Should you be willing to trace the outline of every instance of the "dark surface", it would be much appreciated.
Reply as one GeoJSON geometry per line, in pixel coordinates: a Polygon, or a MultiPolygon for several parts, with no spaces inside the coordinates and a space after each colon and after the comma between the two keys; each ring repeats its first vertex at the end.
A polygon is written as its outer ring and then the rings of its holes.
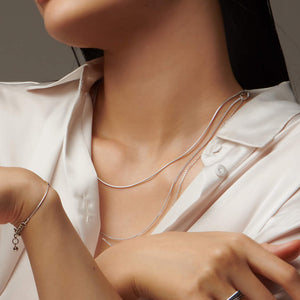
{"type": "Polygon", "coordinates": [[[283,81],[289,80],[284,59],[276,31],[268,1],[264,0],[220,0],[223,13],[228,48],[232,66],[234,73],[241,86],[247,89],[263,87],[268,87],[279,83],[283,81]]]}

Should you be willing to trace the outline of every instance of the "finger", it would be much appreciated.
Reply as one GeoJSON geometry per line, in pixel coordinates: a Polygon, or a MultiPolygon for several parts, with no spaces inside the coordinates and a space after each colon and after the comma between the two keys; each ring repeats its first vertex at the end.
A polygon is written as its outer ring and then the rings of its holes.
{"type": "Polygon", "coordinates": [[[262,275],[274,282],[282,286],[285,290],[292,298],[294,300],[300,300],[300,276],[296,269],[292,266],[286,262],[269,252],[263,248],[259,244],[251,243],[245,245],[246,253],[249,264],[253,271],[262,275]]]}
{"type": "Polygon", "coordinates": [[[262,247],[280,258],[287,261],[291,261],[297,258],[300,254],[300,240],[294,240],[286,243],[280,244],[271,244],[267,243],[261,244],[262,247]]]}
{"type": "Polygon", "coordinates": [[[233,266],[230,272],[230,279],[233,286],[240,290],[244,297],[243,299],[248,298],[246,299],[253,300],[261,299],[268,300],[275,300],[274,296],[271,293],[261,282],[255,275],[248,265],[244,264],[245,265],[241,265],[233,266]]]}
{"type": "MultiPolygon", "coordinates": [[[[219,274],[214,270],[209,268],[206,271],[202,269],[201,274],[197,276],[196,285],[197,285],[196,289],[190,288],[188,289],[189,293],[184,295],[181,299],[187,299],[191,300],[195,299],[200,300],[206,299],[217,300],[225,300],[234,294],[237,290],[228,279],[228,278],[222,275],[224,273],[219,274]]],[[[193,283],[191,286],[193,287],[193,283]]],[[[172,299],[174,298],[169,298],[172,299]]]]}
{"type": "MultiPolygon", "coordinates": [[[[236,290],[229,281],[225,278],[220,278],[217,276],[213,276],[212,281],[211,279],[211,284],[207,284],[206,293],[207,294],[212,298],[210,299],[219,300],[224,300],[230,298],[233,294],[237,292],[237,288],[236,290]]],[[[201,299],[203,298],[198,298],[201,299]]]]}
{"type": "MultiPolygon", "coordinates": [[[[218,296],[214,295],[213,298],[215,300],[224,300],[228,299],[234,295],[238,290],[234,288],[228,283],[225,285],[224,283],[224,288],[222,294],[218,294],[218,296]]],[[[246,300],[244,296],[242,299],[245,300],[246,300]]]]}

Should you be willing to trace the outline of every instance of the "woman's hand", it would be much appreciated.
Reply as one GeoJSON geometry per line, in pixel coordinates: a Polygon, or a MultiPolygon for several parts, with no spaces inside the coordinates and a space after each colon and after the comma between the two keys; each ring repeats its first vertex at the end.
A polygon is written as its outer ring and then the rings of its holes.
{"type": "Polygon", "coordinates": [[[40,178],[39,176],[28,170],[21,168],[0,167],[0,224],[12,223],[15,226],[26,219],[34,209],[41,199],[46,189],[47,183],[40,178]]]}
{"type": "Polygon", "coordinates": [[[294,300],[300,300],[300,276],[293,267],[265,249],[266,247],[283,258],[290,258],[297,256],[299,251],[299,241],[292,242],[286,246],[271,246],[267,244],[261,246],[243,234],[222,232],[193,233],[169,232],[158,235],[140,237],[140,238],[120,243],[102,253],[96,260],[101,269],[121,296],[125,299],[135,299],[139,297],[151,298],[159,300],[208,299],[224,300],[231,296],[236,290],[241,290],[247,300],[254,300],[261,299],[268,300],[275,299],[266,287],[260,282],[261,275],[282,286],[294,300]]]}

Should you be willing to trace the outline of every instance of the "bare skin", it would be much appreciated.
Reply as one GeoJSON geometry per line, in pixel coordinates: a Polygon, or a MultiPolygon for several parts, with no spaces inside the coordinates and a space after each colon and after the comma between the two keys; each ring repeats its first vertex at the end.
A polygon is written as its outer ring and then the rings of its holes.
{"type": "MultiPolygon", "coordinates": [[[[118,184],[128,184],[145,177],[186,150],[198,137],[219,105],[228,97],[242,89],[233,77],[227,54],[220,12],[216,1],[165,1],[159,4],[155,0],[149,7],[149,18],[150,25],[128,35],[129,42],[105,50],[104,83],[100,90],[95,110],[93,128],[93,161],[98,174],[109,181],[118,184]]],[[[174,179],[187,159],[171,167],[157,178],[147,184],[134,189],[117,191],[99,185],[101,204],[102,230],[114,236],[127,237],[139,232],[149,224],[160,209],[163,202],[174,179]]],[[[203,167],[200,160],[186,179],[183,191],[203,167]]],[[[107,246],[100,241],[96,253],[101,253],[107,246]]],[[[166,210],[172,205],[172,201],[166,210]]]]}
{"type": "MultiPolygon", "coordinates": [[[[175,157],[182,153],[192,144],[205,128],[216,109],[224,100],[242,89],[233,76],[228,56],[221,14],[217,0],[208,1],[204,0],[151,0],[106,0],[102,1],[94,0],[85,1],[83,6],[81,1],[72,1],[71,7],[68,0],[61,1],[53,0],[46,3],[40,10],[44,18],[46,28],[53,37],[67,44],[104,49],[104,82],[100,88],[94,112],[92,148],[92,157],[97,174],[112,183],[121,185],[135,182],[147,176],[175,157]]],[[[141,231],[149,224],[160,209],[170,187],[186,160],[182,160],[155,179],[147,184],[134,189],[117,191],[100,185],[101,210],[102,230],[112,236],[125,237],[131,236],[141,231]]],[[[200,160],[184,182],[183,191],[203,167],[200,160]]],[[[108,247],[100,239],[96,252],[96,256],[108,247]]],[[[166,210],[172,205],[173,198],[166,210]]]]}
{"type": "MultiPolygon", "coordinates": [[[[152,236],[147,236],[119,244],[106,251],[95,260],[84,245],[66,215],[56,192],[51,188],[44,203],[25,228],[22,235],[30,260],[39,294],[39,299],[43,300],[54,299],[91,300],[122,299],[135,299],[140,296],[145,297],[153,297],[158,300],[207,299],[226,299],[238,288],[250,300],[274,298],[257,277],[256,273],[264,276],[283,286],[293,300],[300,300],[300,276],[294,268],[242,234],[218,232],[202,233],[189,233],[173,232],[152,236]]],[[[35,174],[25,169],[0,167],[0,225],[9,222],[16,226],[26,219],[39,202],[46,189],[46,183],[35,174]]],[[[299,255],[300,241],[294,241],[281,246],[263,246],[279,256],[291,259],[299,255]]]]}
{"type": "MultiPolygon", "coordinates": [[[[227,54],[222,23],[217,1],[195,0],[155,0],[151,1],[145,0],[51,0],[38,7],[44,17],[46,28],[51,36],[65,43],[76,46],[101,48],[105,50],[104,84],[99,93],[95,110],[93,129],[93,159],[97,174],[117,184],[124,184],[139,179],[185,150],[197,137],[221,102],[241,89],[232,74],[227,54]],[[113,153],[114,161],[108,161],[106,153],[113,153]]],[[[120,197],[101,187],[101,209],[103,230],[112,234],[120,233],[126,236],[140,231],[160,208],[162,195],[180,166],[176,166],[150,188],[131,194],[122,194],[127,214],[117,201],[120,197]],[[144,216],[134,223],[127,221],[138,215],[144,216]],[[135,204],[142,199],[141,209],[135,204]]],[[[150,249],[156,249],[156,237],[146,237],[111,248],[126,255],[134,270],[143,275],[138,287],[139,295],[147,295],[147,289],[159,299],[175,288],[182,291],[191,291],[195,298],[201,296],[206,300],[213,295],[209,288],[213,281],[209,277],[205,282],[194,280],[202,285],[192,285],[192,292],[189,285],[180,285],[174,276],[173,284],[164,286],[157,290],[156,280],[158,275],[171,276],[171,265],[188,267],[180,254],[188,249],[182,247],[178,256],[157,273],[146,266],[158,265],[172,247],[175,238],[165,234],[161,239],[166,248],[153,260],[149,259],[148,251],[143,252],[146,265],[144,270],[133,268],[138,265],[130,251],[123,251],[127,247],[131,250],[146,246],[150,249]]],[[[55,266],[60,263],[66,268],[74,262],[56,242],[57,234],[49,235],[49,247],[44,249],[46,254],[54,250],[63,255],[50,261],[37,250],[43,238],[38,236],[38,226],[32,222],[32,230],[23,235],[31,258],[32,265],[37,278],[37,286],[43,299],[51,299],[51,292],[47,283],[47,273],[57,271],[55,266]]],[[[232,280],[227,281],[221,280],[217,299],[225,299],[237,288],[242,288],[250,300],[256,298],[255,289],[247,290],[242,282],[231,283],[244,271],[257,283],[248,263],[254,255],[242,250],[242,242],[231,254],[236,266],[245,266],[244,270],[237,268],[235,273],[221,274],[232,280]]],[[[101,289],[117,298],[115,293],[98,269],[96,280],[90,273],[91,259],[88,255],[82,252],[80,264],[75,264],[71,274],[87,273],[89,290],[80,284],[79,299],[90,298],[90,289],[101,294],[101,289]]],[[[276,268],[283,277],[274,280],[283,285],[295,300],[299,299],[299,278],[294,269],[287,264],[277,260],[276,268]]],[[[57,205],[59,221],[49,218],[48,223],[54,222],[55,232],[63,239],[71,236],[69,242],[72,247],[83,249],[71,226],[63,234],[66,217],[57,205]]],[[[222,249],[232,250],[232,243],[228,243],[224,233],[224,244],[218,244],[218,239],[212,238],[211,243],[222,249]]],[[[59,296],[55,295],[55,299],[64,299],[72,293],[72,289],[65,290],[61,287],[59,296]]],[[[265,256],[270,264],[259,273],[267,276],[275,256],[265,256]]],[[[218,258],[206,261],[208,270],[217,271],[216,264],[218,258]]],[[[251,240],[242,240],[259,253],[263,250],[251,240]]],[[[203,248],[207,241],[204,236],[197,234],[198,247],[203,248]]],[[[103,267],[112,283],[118,268],[108,270],[103,267]]],[[[132,274],[126,274],[126,288],[132,287],[132,274]]],[[[200,163],[187,180],[186,185],[201,169],[200,163]]],[[[23,198],[23,216],[35,205],[26,206],[23,198]]],[[[272,299],[269,292],[260,288],[260,294],[272,299]]],[[[96,255],[103,252],[103,243],[98,244],[96,255]]],[[[257,268],[261,261],[252,262],[257,268]]],[[[181,239],[190,239],[190,235],[185,235],[181,239]]],[[[53,203],[60,203],[56,198],[53,203]]],[[[22,220],[13,218],[14,222],[22,220]]],[[[54,284],[59,285],[59,279],[54,284]]],[[[183,299],[188,299],[181,293],[183,299]]],[[[106,255],[112,252],[105,251],[106,255]]]]}
{"type": "Polygon", "coordinates": [[[247,300],[276,300],[265,286],[268,282],[266,278],[282,286],[294,300],[299,299],[300,291],[300,276],[294,268],[271,254],[264,249],[274,250],[276,254],[286,258],[290,255],[298,256],[299,252],[300,241],[296,241],[280,246],[263,245],[265,249],[244,235],[236,233],[213,232],[199,233],[168,232],[159,235],[145,236],[138,239],[123,242],[105,251],[96,260],[101,269],[122,297],[127,300],[132,300],[138,297],[161,300],[206,299],[214,299],[221,300],[229,298],[237,289],[241,291],[247,300]],[[292,254],[292,246],[296,251],[292,254]]]}

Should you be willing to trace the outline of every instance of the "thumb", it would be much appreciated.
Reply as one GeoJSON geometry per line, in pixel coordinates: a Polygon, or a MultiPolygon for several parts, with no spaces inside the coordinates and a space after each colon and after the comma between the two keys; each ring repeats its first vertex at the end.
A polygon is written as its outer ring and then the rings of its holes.
{"type": "Polygon", "coordinates": [[[281,244],[275,244],[265,243],[261,244],[261,246],[270,252],[282,259],[286,261],[291,261],[297,258],[300,254],[300,240],[294,240],[281,244]]]}

